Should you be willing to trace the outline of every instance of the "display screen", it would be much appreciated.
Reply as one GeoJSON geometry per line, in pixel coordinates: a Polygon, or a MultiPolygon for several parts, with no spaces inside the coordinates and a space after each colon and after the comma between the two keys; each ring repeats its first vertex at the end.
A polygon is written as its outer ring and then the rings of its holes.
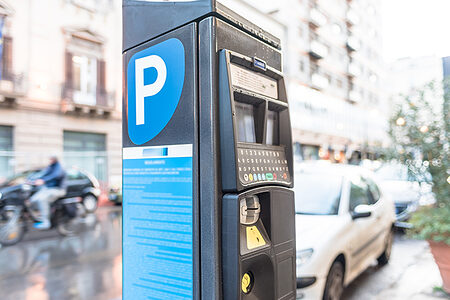
{"type": "Polygon", "coordinates": [[[267,121],[266,140],[266,144],[273,145],[279,144],[278,143],[278,112],[268,110],[267,121]]]}
{"type": "Polygon", "coordinates": [[[256,141],[255,129],[254,114],[254,106],[249,104],[245,104],[237,102],[235,102],[236,115],[238,134],[238,141],[241,142],[255,143],[256,141]]]}

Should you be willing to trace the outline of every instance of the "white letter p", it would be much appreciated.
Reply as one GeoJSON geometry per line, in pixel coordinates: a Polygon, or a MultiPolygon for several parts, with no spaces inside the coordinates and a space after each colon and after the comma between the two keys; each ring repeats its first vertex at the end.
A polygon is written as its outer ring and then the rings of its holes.
{"type": "Polygon", "coordinates": [[[145,97],[152,96],[158,93],[163,87],[166,81],[167,73],[166,65],[164,61],[160,56],[155,55],[151,55],[146,57],[140,58],[135,60],[135,73],[136,107],[136,125],[141,125],[145,123],[145,119],[144,102],[145,97]],[[157,77],[155,82],[151,84],[144,85],[144,70],[152,67],[156,68],[157,73],[157,77]]]}

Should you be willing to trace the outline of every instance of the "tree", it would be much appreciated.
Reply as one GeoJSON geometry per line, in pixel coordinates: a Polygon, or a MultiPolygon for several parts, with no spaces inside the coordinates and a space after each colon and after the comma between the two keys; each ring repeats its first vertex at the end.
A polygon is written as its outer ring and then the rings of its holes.
{"type": "Polygon", "coordinates": [[[414,227],[410,232],[413,236],[438,242],[444,242],[450,246],[450,166],[449,162],[450,146],[449,134],[450,130],[450,85],[448,81],[441,83],[432,82],[408,96],[402,96],[402,100],[397,105],[389,121],[389,134],[392,140],[392,147],[387,154],[388,158],[393,159],[407,166],[410,176],[421,182],[428,182],[432,184],[432,190],[436,198],[436,204],[432,207],[423,208],[413,215],[411,222],[414,227]]]}

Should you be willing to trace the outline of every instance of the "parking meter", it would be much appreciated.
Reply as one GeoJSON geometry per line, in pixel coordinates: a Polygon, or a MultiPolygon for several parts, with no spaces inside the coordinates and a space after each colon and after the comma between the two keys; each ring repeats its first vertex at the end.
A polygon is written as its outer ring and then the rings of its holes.
{"type": "Polygon", "coordinates": [[[295,299],[295,242],[292,145],[289,111],[282,68],[282,59],[279,40],[214,0],[183,1],[133,1],[123,0],[123,49],[124,85],[123,118],[123,299],[295,299]]]}

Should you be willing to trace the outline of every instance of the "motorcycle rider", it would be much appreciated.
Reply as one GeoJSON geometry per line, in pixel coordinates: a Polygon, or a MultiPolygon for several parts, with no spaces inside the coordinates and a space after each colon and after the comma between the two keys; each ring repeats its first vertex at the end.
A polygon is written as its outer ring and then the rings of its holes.
{"type": "Polygon", "coordinates": [[[36,205],[38,210],[40,211],[40,219],[34,225],[35,228],[44,230],[45,229],[49,229],[51,225],[49,220],[50,214],[50,205],[52,202],[65,195],[66,191],[64,185],[66,173],[59,162],[56,154],[49,157],[50,162],[48,166],[40,177],[34,181],[34,184],[38,186],[42,186],[30,199],[31,203],[36,205]]]}

